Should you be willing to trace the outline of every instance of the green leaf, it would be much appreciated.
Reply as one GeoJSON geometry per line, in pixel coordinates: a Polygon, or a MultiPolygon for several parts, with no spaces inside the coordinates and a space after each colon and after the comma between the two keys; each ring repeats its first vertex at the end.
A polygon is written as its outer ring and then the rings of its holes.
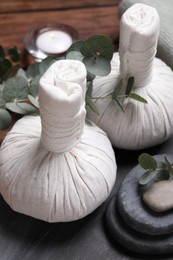
{"type": "Polygon", "coordinates": [[[25,102],[21,103],[19,103],[16,105],[20,106],[18,107],[26,111],[26,114],[30,114],[38,112],[37,111],[37,109],[33,106],[32,105],[25,102]]]}
{"type": "Polygon", "coordinates": [[[168,170],[164,169],[162,170],[156,170],[156,175],[154,176],[154,180],[157,181],[168,180],[170,178],[170,174],[168,170]]]}
{"type": "Polygon", "coordinates": [[[12,123],[12,119],[10,114],[7,110],[0,108],[0,130],[4,130],[8,128],[11,124],[12,123]]]}
{"type": "Polygon", "coordinates": [[[9,60],[5,59],[1,61],[0,62],[0,78],[3,79],[5,73],[7,73],[7,72],[12,66],[12,64],[9,60]]]}
{"type": "Polygon", "coordinates": [[[1,44],[0,46],[0,57],[2,60],[5,59],[5,51],[3,47],[2,46],[1,44]]]}
{"type": "Polygon", "coordinates": [[[3,98],[3,93],[4,85],[2,84],[0,84],[0,104],[1,106],[6,104],[5,103],[5,102],[3,98]]]}
{"type": "Polygon", "coordinates": [[[40,74],[40,63],[38,62],[30,65],[28,66],[30,67],[28,67],[26,72],[27,76],[28,77],[32,79],[33,78],[40,74]]]}
{"type": "Polygon", "coordinates": [[[24,77],[18,76],[16,77],[14,77],[7,80],[3,90],[3,97],[6,102],[12,102],[18,100],[19,100],[27,98],[28,94],[28,82],[24,77]]]}
{"type": "Polygon", "coordinates": [[[152,171],[147,171],[140,177],[139,182],[140,185],[144,185],[148,184],[151,180],[153,180],[156,174],[156,172],[154,171],[150,172],[152,171]]]}
{"type": "Polygon", "coordinates": [[[84,41],[85,40],[80,40],[75,42],[69,47],[70,48],[66,51],[66,55],[70,52],[75,51],[80,52],[81,47],[84,41]]]}
{"type": "Polygon", "coordinates": [[[80,49],[83,56],[90,57],[96,57],[101,56],[103,57],[109,61],[112,59],[113,53],[113,43],[111,38],[105,35],[93,35],[95,36],[91,36],[90,38],[83,42],[80,49]]]}
{"type": "Polygon", "coordinates": [[[86,95],[88,95],[91,99],[92,95],[93,85],[93,81],[89,81],[91,82],[87,82],[87,88],[86,95]]]}
{"type": "Polygon", "coordinates": [[[98,116],[99,114],[99,112],[96,105],[88,95],[86,95],[86,105],[88,105],[92,111],[96,113],[98,116]]]}
{"type": "Polygon", "coordinates": [[[6,108],[11,111],[15,113],[25,115],[29,114],[34,113],[37,111],[34,107],[29,104],[25,103],[16,103],[8,102],[10,103],[6,103],[6,108]]]}
{"type": "Polygon", "coordinates": [[[87,71],[87,81],[89,82],[93,81],[96,76],[93,74],[87,71]]]}
{"type": "Polygon", "coordinates": [[[142,153],[138,158],[138,163],[139,161],[140,166],[146,170],[155,170],[157,167],[157,163],[155,159],[150,155],[146,153],[142,153]]]}
{"type": "Polygon", "coordinates": [[[30,94],[34,97],[38,97],[39,82],[42,75],[38,75],[34,78],[33,79],[30,84],[29,91],[30,94]]]}
{"type": "Polygon", "coordinates": [[[167,158],[166,156],[164,157],[166,165],[166,169],[168,170],[170,174],[173,174],[173,169],[171,164],[167,158]]]}
{"type": "Polygon", "coordinates": [[[119,95],[121,91],[123,86],[122,83],[122,78],[118,83],[114,90],[112,94],[112,99],[116,99],[118,95],[119,95]]]}
{"type": "Polygon", "coordinates": [[[21,65],[17,64],[13,66],[5,73],[5,74],[3,78],[3,80],[7,80],[9,78],[14,77],[17,73],[20,67],[20,66],[21,65]]]}
{"type": "Polygon", "coordinates": [[[75,51],[71,51],[67,53],[66,58],[66,59],[77,60],[82,61],[84,56],[80,53],[82,52],[75,51]]]}
{"type": "Polygon", "coordinates": [[[139,95],[135,93],[131,93],[130,92],[129,97],[133,99],[141,102],[147,104],[148,103],[144,98],[139,95]]]}
{"type": "Polygon", "coordinates": [[[9,49],[8,52],[9,55],[14,62],[16,62],[20,61],[21,55],[21,50],[16,47],[9,49]]]}
{"type": "Polygon", "coordinates": [[[31,103],[32,104],[37,108],[39,108],[39,104],[38,99],[30,95],[28,95],[28,98],[31,103]]]}
{"type": "Polygon", "coordinates": [[[47,70],[56,60],[54,57],[51,57],[49,56],[43,60],[40,64],[39,69],[40,74],[44,74],[47,70]]]}
{"type": "Polygon", "coordinates": [[[129,96],[132,90],[134,83],[134,77],[129,77],[128,80],[127,84],[126,89],[125,95],[129,96]]]}
{"type": "Polygon", "coordinates": [[[92,57],[86,57],[83,59],[83,63],[84,63],[88,72],[98,76],[105,76],[109,74],[111,70],[111,66],[110,63],[105,57],[101,56],[96,57],[90,56],[92,57]]]}

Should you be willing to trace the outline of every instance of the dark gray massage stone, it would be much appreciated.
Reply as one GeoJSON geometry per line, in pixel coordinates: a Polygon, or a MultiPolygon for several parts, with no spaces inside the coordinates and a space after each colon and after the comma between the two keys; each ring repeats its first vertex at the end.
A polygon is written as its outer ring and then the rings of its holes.
{"type": "MultiPolygon", "coordinates": [[[[117,207],[120,214],[123,219],[129,226],[138,231],[142,233],[153,235],[160,235],[169,233],[173,232],[173,209],[163,212],[158,213],[152,210],[144,203],[142,199],[142,195],[145,189],[146,188],[141,188],[138,182],[140,177],[145,171],[140,165],[138,165],[131,170],[124,180],[119,189],[117,196],[117,207]]],[[[172,155],[157,155],[153,157],[158,161],[164,161],[164,156],[166,156],[171,163],[173,162],[173,155],[172,155]]]]}
{"type": "Polygon", "coordinates": [[[122,218],[117,209],[116,201],[116,197],[113,197],[110,201],[107,207],[105,215],[105,221],[108,232],[109,232],[115,241],[124,247],[133,252],[147,255],[160,255],[173,253],[173,234],[171,233],[163,235],[155,235],[155,236],[142,233],[139,232],[130,227],[122,218]]]}

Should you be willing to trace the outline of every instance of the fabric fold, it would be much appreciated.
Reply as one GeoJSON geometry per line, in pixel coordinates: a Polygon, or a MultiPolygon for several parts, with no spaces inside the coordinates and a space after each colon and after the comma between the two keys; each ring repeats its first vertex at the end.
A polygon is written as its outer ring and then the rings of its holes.
{"type": "Polygon", "coordinates": [[[134,7],[128,9],[122,17],[120,24],[120,38],[119,49],[121,66],[120,69],[121,76],[126,83],[128,78],[132,75],[135,79],[135,87],[141,87],[146,86],[150,81],[152,77],[153,60],[155,56],[157,49],[157,43],[159,34],[160,22],[158,14],[155,8],[150,7],[146,5],[140,4],[136,4],[132,6],[134,7]]]}
{"type": "Polygon", "coordinates": [[[86,71],[85,67],[82,63],[78,61],[66,60],[60,60],[51,65],[44,75],[40,81],[39,94],[40,114],[42,122],[42,132],[41,141],[44,148],[49,151],[54,152],[63,152],[68,150],[79,141],[79,139],[83,131],[85,120],[86,111],[84,106],[85,102],[86,71]]]}

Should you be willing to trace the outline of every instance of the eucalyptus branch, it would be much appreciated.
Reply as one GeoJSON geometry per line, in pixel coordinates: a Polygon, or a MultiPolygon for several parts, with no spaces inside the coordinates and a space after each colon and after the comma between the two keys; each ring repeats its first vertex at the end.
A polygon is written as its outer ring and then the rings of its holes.
{"type": "MultiPolygon", "coordinates": [[[[0,130],[10,127],[11,121],[11,117],[9,111],[23,115],[35,113],[39,111],[38,92],[39,81],[41,77],[50,66],[53,63],[59,59],[54,57],[48,57],[41,62],[37,62],[29,66],[25,72],[20,66],[21,54],[21,50],[15,47],[6,52],[2,46],[0,46],[0,120],[0,130]]],[[[111,38],[105,35],[95,35],[85,40],[81,40],[73,43],[66,53],[65,59],[79,60],[85,65],[87,73],[87,81],[86,104],[88,106],[97,114],[99,114],[96,103],[100,99],[106,99],[110,98],[124,111],[123,107],[118,99],[124,98],[128,97],[147,104],[146,100],[135,93],[132,93],[132,90],[134,82],[134,77],[130,77],[128,80],[127,85],[124,91],[121,90],[124,86],[121,79],[111,94],[101,97],[92,97],[93,87],[93,81],[96,76],[107,76],[111,71],[111,62],[113,55],[113,42],[111,38]]]]}
{"type": "Polygon", "coordinates": [[[152,181],[156,181],[167,180],[173,175],[173,166],[169,161],[165,155],[164,160],[165,161],[158,162],[150,155],[146,153],[144,153],[139,156],[138,161],[140,165],[145,171],[141,177],[140,176],[139,183],[141,185],[145,185],[152,181]]]}

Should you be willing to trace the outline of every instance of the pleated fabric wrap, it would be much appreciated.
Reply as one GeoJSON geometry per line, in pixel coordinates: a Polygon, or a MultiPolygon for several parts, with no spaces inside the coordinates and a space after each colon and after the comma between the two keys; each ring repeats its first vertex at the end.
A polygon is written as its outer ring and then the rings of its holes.
{"type": "Polygon", "coordinates": [[[159,15],[161,23],[160,28],[160,33],[158,43],[157,53],[157,57],[164,61],[165,63],[173,69],[173,36],[172,29],[173,19],[172,10],[173,4],[173,0],[166,1],[160,0],[132,0],[121,0],[120,3],[119,7],[120,15],[122,15],[128,8],[134,4],[139,3],[141,3],[152,6],[152,7],[156,8],[157,11],[159,15]]]}
{"type": "Polygon", "coordinates": [[[159,144],[163,142],[169,138],[173,132],[173,71],[162,61],[155,57],[159,32],[160,23],[158,14],[155,8],[142,4],[135,4],[126,11],[121,18],[120,23],[120,33],[119,52],[114,53],[111,63],[112,68],[110,74],[105,77],[98,77],[94,80],[93,97],[103,97],[111,94],[118,83],[122,78],[122,87],[125,88],[128,78],[132,76],[135,78],[134,86],[132,91],[146,99],[148,103],[146,104],[137,101],[130,98],[123,98],[119,100],[124,109],[124,113],[111,98],[97,99],[96,104],[99,111],[99,116],[93,112],[88,108],[87,117],[93,121],[107,133],[113,145],[119,148],[131,150],[138,150],[159,144]]]}
{"type": "Polygon", "coordinates": [[[85,216],[93,211],[107,199],[113,187],[116,177],[116,162],[114,152],[105,132],[89,121],[85,122],[85,110],[86,72],[85,67],[80,61],[62,60],[54,63],[41,78],[39,90],[40,116],[26,116],[16,122],[12,129],[7,135],[2,144],[0,151],[0,192],[5,200],[15,211],[49,222],[62,222],[76,220],[85,216]]]}

